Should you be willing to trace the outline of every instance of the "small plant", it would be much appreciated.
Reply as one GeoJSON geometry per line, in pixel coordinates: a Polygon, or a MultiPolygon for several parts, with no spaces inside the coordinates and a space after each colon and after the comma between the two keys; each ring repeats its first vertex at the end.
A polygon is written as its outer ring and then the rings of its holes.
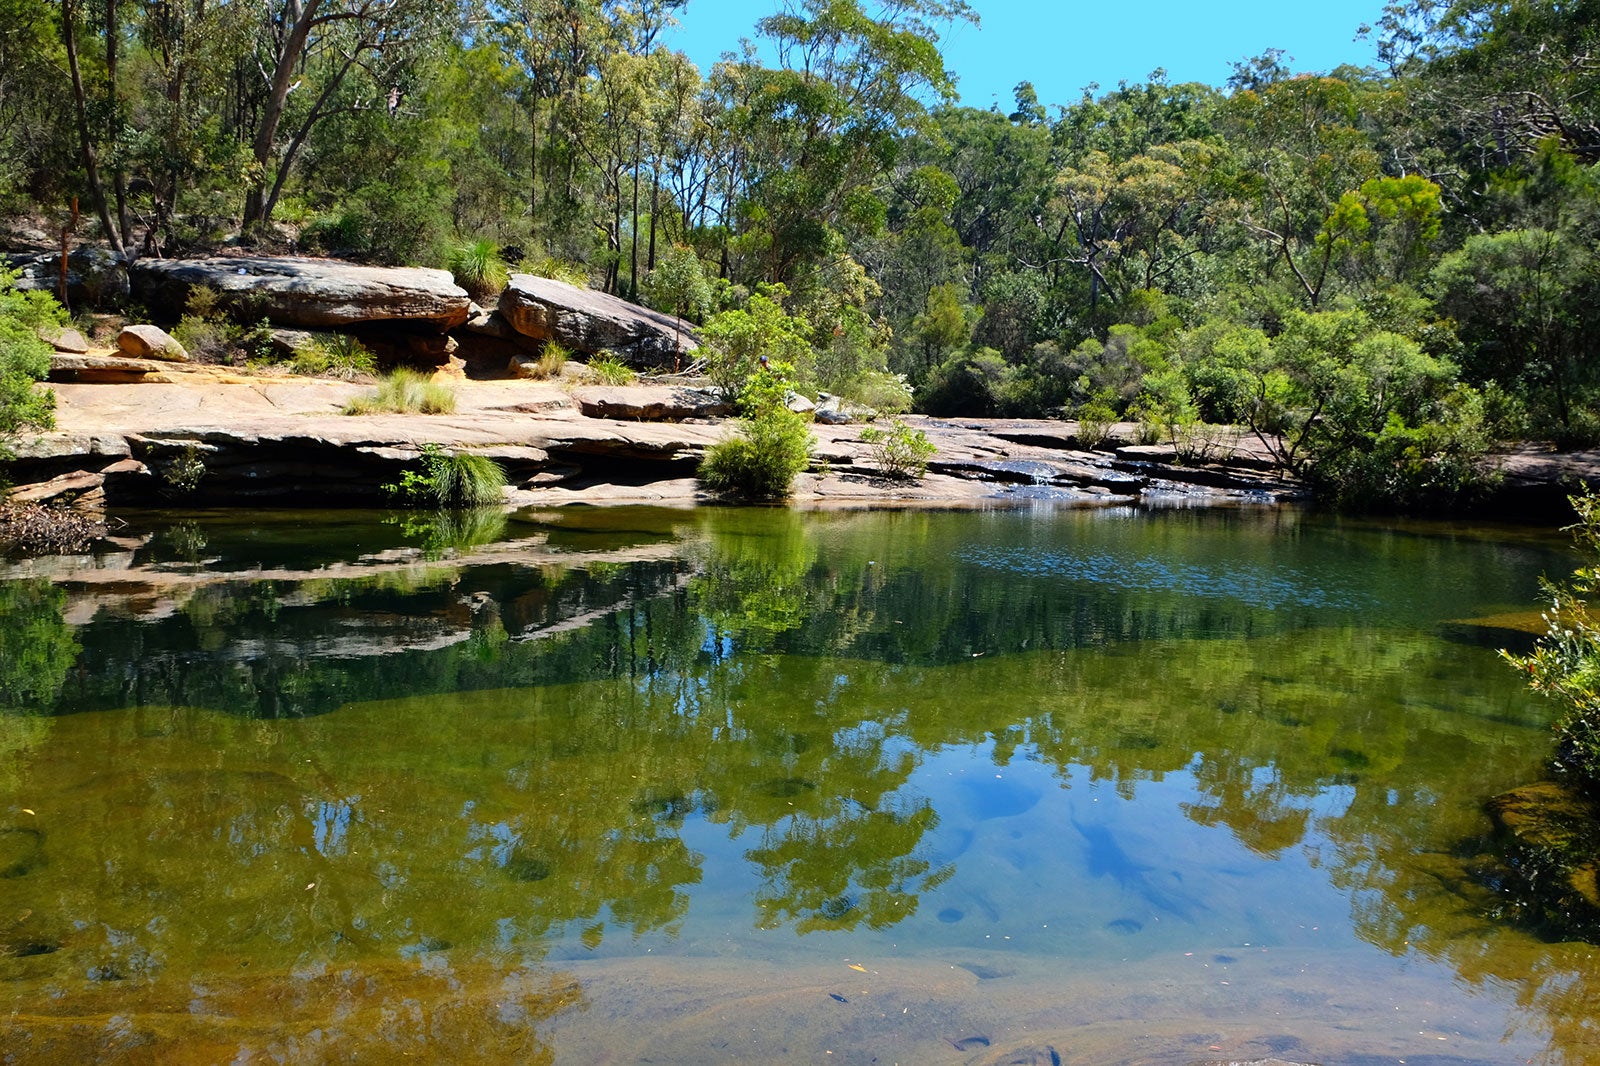
{"type": "Polygon", "coordinates": [[[343,409],[343,413],[350,415],[365,415],[385,413],[450,414],[456,409],[456,394],[452,388],[434,381],[416,371],[405,368],[398,368],[389,374],[372,393],[350,400],[343,409]]]}
{"type": "Polygon", "coordinates": [[[887,429],[869,426],[861,431],[860,440],[871,447],[876,464],[886,476],[908,480],[921,478],[926,474],[928,461],[938,450],[922,430],[914,430],[898,418],[893,418],[887,429]]]}
{"type": "Polygon", "coordinates": [[[1112,439],[1112,431],[1117,418],[1115,410],[1103,399],[1097,398],[1081,405],[1077,411],[1078,431],[1078,440],[1080,447],[1086,450],[1097,450],[1112,439]]]}
{"type": "Polygon", "coordinates": [[[484,456],[467,453],[447,453],[439,444],[423,445],[420,461],[421,470],[404,470],[399,482],[383,485],[384,490],[398,505],[406,507],[460,508],[483,506],[499,502],[507,483],[504,472],[496,462],[484,456]]]}
{"type": "Polygon", "coordinates": [[[376,360],[372,353],[356,339],[344,334],[336,334],[324,339],[320,339],[296,353],[290,364],[290,371],[296,374],[354,380],[370,377],[376,373],[376,360]]]}
{"type": "Polygon", "coordinates": [[[191,495],[196,492],[207,470],[197,445],[191,442],[185,445],[177,455],[158,467],[158,475],[163,484],[163,494],[174,497],[191,495]]]}
{"type": "Polygon", "coordinates": [[[446,255],[446,266],[459,286],[475,299],[483,299],[502,291],[509,280],[509,271],[494,242],[483,239],[456,244],[446,255]]]}
{"type": "Polygon", "coordinates": [[[564,346],[554,341],[547,341],[544,346],[538,361],[524,372],[529,376],[536,379],[552,379],[560,376],[563,369],[571,357],[571,351],[564,346]]]}
{"type": "Polygon", "coordinates": [[[588,366],[602,384],[617,386],[633,384],[637,377],[636,372],[619,359],[615,354],[608,352],[589,360],[588,366]]]}

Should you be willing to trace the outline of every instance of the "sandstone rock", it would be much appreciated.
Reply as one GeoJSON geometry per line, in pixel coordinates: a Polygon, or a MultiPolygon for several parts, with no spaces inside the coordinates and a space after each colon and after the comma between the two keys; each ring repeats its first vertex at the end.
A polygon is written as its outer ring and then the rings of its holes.
{"type": "Polygon", "coordinates": [[[319,334],[310,331],[286,329],[273,329],[268,336],[268,346],[274,358],[287,361],[312,348],[319,342],[319,334]]]}
{"type": "Polygon", "coordinates": [[[149,360],[112,356],[58,354],[52,357],[48,379],[53,382],[74,382],[88,384],[123,384],[143,381],[163,368],[163,364],[149,360]]]}
{"type": "Polygon", "coordinates": [[[670,366],[700,344],[700,339],[686,323],[680,331],[678,319],[609,295],[558,281],[526,274],[514,274],[499,299],[498,312],[518,333],[543,341],[553,341],[584,354],[613,350],[639,365],[670,366]]]}
{"type": "Polygon", "coordinates": [[[496,310],[484,310],[480,308],[477,313],[470,316],[461,328],[470,333],[502,340],[513,341],[524,336],[517,331],[506,318],[496,310]]]}
{"type": "Polygon", "coordinates": [[[39,330],[39,336],[53,347],[58,352],[74,354],[83,354],[89,352],[90,344],[79,330],[69,327],[46,327],[39,330]]]}
{"type": "MultiPolygon", "coordinates": [[[[72,250],[68,256],[67,292],[69,304],[80,305],[121,304],[130,294],[129,274],[124,264],[110,251],[96,247],[86,246],[72,250]]],[[[23,290],[42,290],[58,295],[60,276],[60,256],[59,252],[40,255],[8,256],[6,260],[8,266],[18,271],[16,287],[23,290]]]]}
{"type": "Polygon", "coordinates": [[[730,414],[734,408],[716,390],[681,387],[668,390],[643,386],[589,386],[574,390],[573,397],[583,414],[590,417],[642,421],[660,421],[675,422],[693,418],[714,418],[730,414]]]}
{"type": "Polygon", "coordinates": [[[124,328],[118,336],[118,349],[130,357],[138,359],[151,359],[168,362],[189,362],[188,353],[178,341],[158,327],[151,325],[131,325],[124,328]]]}
{"type": "Polygon", "coordinates": [[[202,284],[217,291],[223,304],[242,319],[255,320],[264,317],[277,325],[340,329],[363,323],[396,322],[443,332],[464,324],[468,316],[470,300],[447,271],[423,268],[366,266],[341,261],[293,257],[244,256],[188,260],[138,260],[129,271],[134,293],[155,309],[181,314],[191,289],[202,284]]]}
{"type": "Polygon", "coordinates": [[[879,416],[875,409],[862,405],[851,403],[835,395],[823,394],[815,408],[814,417],[817,422],[833,425],[849,424],[860,422],[871,422],[879,416]]]}
{"type": "Polygon", "coordinates": [[[816,405],[806,397],[790,391],[785,400],[785,404],[790,411],[801,414],[815,413],[816,405]]]}

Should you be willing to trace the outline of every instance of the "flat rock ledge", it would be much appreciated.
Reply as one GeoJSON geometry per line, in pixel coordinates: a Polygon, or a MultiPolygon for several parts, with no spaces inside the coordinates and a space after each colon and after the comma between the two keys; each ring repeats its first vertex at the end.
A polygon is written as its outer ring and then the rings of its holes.
{"type": "Polygon", "coordinates": [[[191,290],[204,285],[217,292],[226,306],[244,321],[270,320],[273,324],[314,329],[341,329],[370,324],[402,325],[442,334],[466,323],[472,302],[447,271],[427,268],[366,266],[337,260],[300,257],[221,256],[186,260],[139,259],[127,269],[132,293],[151,307],[175,318],[183,312],[191,290]]]}
{"type": "MultiPolygon", "coordinates": [[[[384,506],[383,485],[395,482],[429,444],[481,453],[500,462],[510,480],[506,506],[641,502],[678,505],[712,502],[693,476],[704,451],[733,432],[731,423],[712,415],[714,395],[679,386],[578,389],[532,381],[461,381],[456,412],[450,415],[343,416],[343,404],[371,386],[305,379],[221,379],[146,361],[58,355],[57,431],[20,441],[12,473],[19,499],[97,510],[127,506],[384,506]],[[126,375],[138,388],[65,380],[72,374],[126,375]]],[[[887,477],[860,426],[815,425],[817,468],[796,479],[794,503],[813,506],[1263,505],[1299,498],[1299,489],[1249,464],[1188,469],[1147,454],[1135,459],[1077,449],[1070,423],[965,420],[957,422],[910,416],[907,424],[926,432],[939,450],[924,479],[887,477]]]]}

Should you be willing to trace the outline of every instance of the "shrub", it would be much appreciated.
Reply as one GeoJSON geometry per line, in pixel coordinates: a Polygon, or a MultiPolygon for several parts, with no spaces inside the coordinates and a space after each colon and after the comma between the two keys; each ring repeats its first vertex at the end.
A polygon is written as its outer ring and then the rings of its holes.
{"type": "Polygon", "coordinates": [[[46,429],[53,425],[54,393],[34,387],[48,375],[52,348],[37,335],[41,327],[63,325],[66,320],[65,313],[47,293],[18,291],[13,286],[14,276],[0,269],[0,461],[11,457],[9,444],[21,432],[29,428],[46,429]]]}
{"type": "Polygon", "coordinates": [[[911,410],[913,399],[912,392],[904,374],[895,374],[884,371],[868,370],[852,379],[841,391],[842,396],[883,414],[901,414],[911,410]]]}
{"type": "Polygon", "coordinates": [[[738,434],[709,448],[699,468],[699,478],[706,487],[714,491],[759,500],[783,498],[789,494],[794,477],[808,465],[815,440],[804,417],[779,406],[771,405],[751,417],[739,420],[738,434]]]}
{"type": "Polygon", "coordinates": [[[386,377],[372,393],[349,401],[342,411],[348,415],[363,415],[385,413],[447,414],[455,412],[456,396],[453,388],[433,381],[415,370],[399,368],[386,377]]]}
{"type": "Polygon", "coordinates": [[[613,354],[608,352],[590,359],[587,365],[602,384],[616,386],[632,384],[637,378],[636,372],[613,354]]]}
{"type": "Polygon", "coordinates": [[[1087,450],[1097,450],[1111,440],[1113,428],[1117,420],[1117,414],[1109,401],[1111,394],[1106,393],[1082,404],[1077,412],[1079,446],[1087,450]]]}
{"type": "Polygon", "coordinates": [[[887,429],[867,427],[862,430],[860,440],[871,447],[876,464],[887,476],[905,479],[917,479],[925,475],[929,459],[938,451],[922,430],[913,430],[900,419],[895,417],[887,429]]]}
{"type": "Polygon", "coordinates": [[[376,360],[372,353],[355,338],[342,334],[337,334],[327,339],[320,339],[297,353],[288,365],[292,373],[310,376],[332,377],[347,380],[356,380],[374,375],[376,371],[376,360]]]}
{"type": "Polygon", "coordinates": [[[421,470],[404,470],[399,482],[385,485],[384,489],[398,505],[409,507],[459,508],[489,505],[499,501],[507,484],[505,474],[498,464],[487,457],[470,453],[446,453],[439,444],[425,444],[420,457],[421,470]]]}
{"type": "Polygon", "coordinates": [[[1555,726],[1558,740],[1555,765],[1590,793],[1600,791],[1600,617],[1596,614],[1595,598],[1600,592],[1600,496],[1588,494],[1571,498],[1580,520],[1572,528],[1575,539],[1589,561],[1564,582],[1543,582],[1550,606],[1545,615],[1547,630],[1531,654],[1519,657],[1502,651],[1503,657],[1525,674],[1532,689],[1553,699],[1562,707],[1555,726]]]}
{"type": "Polygon", "coordinates": [[[451,248],[446,257],[446,266],[459,286],[475,299],[483,299],[502,291],[509,280],[509,271],[496,246],[491,240],[480,240],[460,243],[451,248]]]}

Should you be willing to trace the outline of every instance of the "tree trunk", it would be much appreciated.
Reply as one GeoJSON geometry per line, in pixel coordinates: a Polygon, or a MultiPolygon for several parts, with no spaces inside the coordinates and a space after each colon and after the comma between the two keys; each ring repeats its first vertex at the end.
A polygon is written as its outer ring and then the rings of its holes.
{"type": "Polygon", "coordinates": [[[304,52],[321,0],[305,0],[303,8],[298,0],[288,0],[285,11],[285,21],[290,28],[274,58],[271,86],[252,145],[252,154],[257,167],[255,180],[247,193],[244,210],[245,228],[268,221],[270,210],[268,201],[269,171],[273,158],[273,149],[295,73],[295,69],[304,52]]]}
{"type": "Polygon", "coordinates": [[[118,258],[126,259],[126,249],[120,235],[120,231],[113,223],[99,164],[98,154],[88,125],[88,108],[76,42],[76,0],[62,0],[62,35],[68,58],[73,97],[84,167],[91,194],[104,234],[118,258]]]}
{"type": "Polygon", "coordinates": [[[630,287],[629,299],[636,302],[638,298],[639,232],[639,173],[642,133],[636,129],[632,182],[632,217],[630,287]]]}
{"type": "Polygon", "coordinates": [[[657,233],[657,219],[659,211],[659,175],[653,168],[652,175],[652,190],[649,241],[648,246],[647,270],[654,270],[656,263],[657,233]]]}

